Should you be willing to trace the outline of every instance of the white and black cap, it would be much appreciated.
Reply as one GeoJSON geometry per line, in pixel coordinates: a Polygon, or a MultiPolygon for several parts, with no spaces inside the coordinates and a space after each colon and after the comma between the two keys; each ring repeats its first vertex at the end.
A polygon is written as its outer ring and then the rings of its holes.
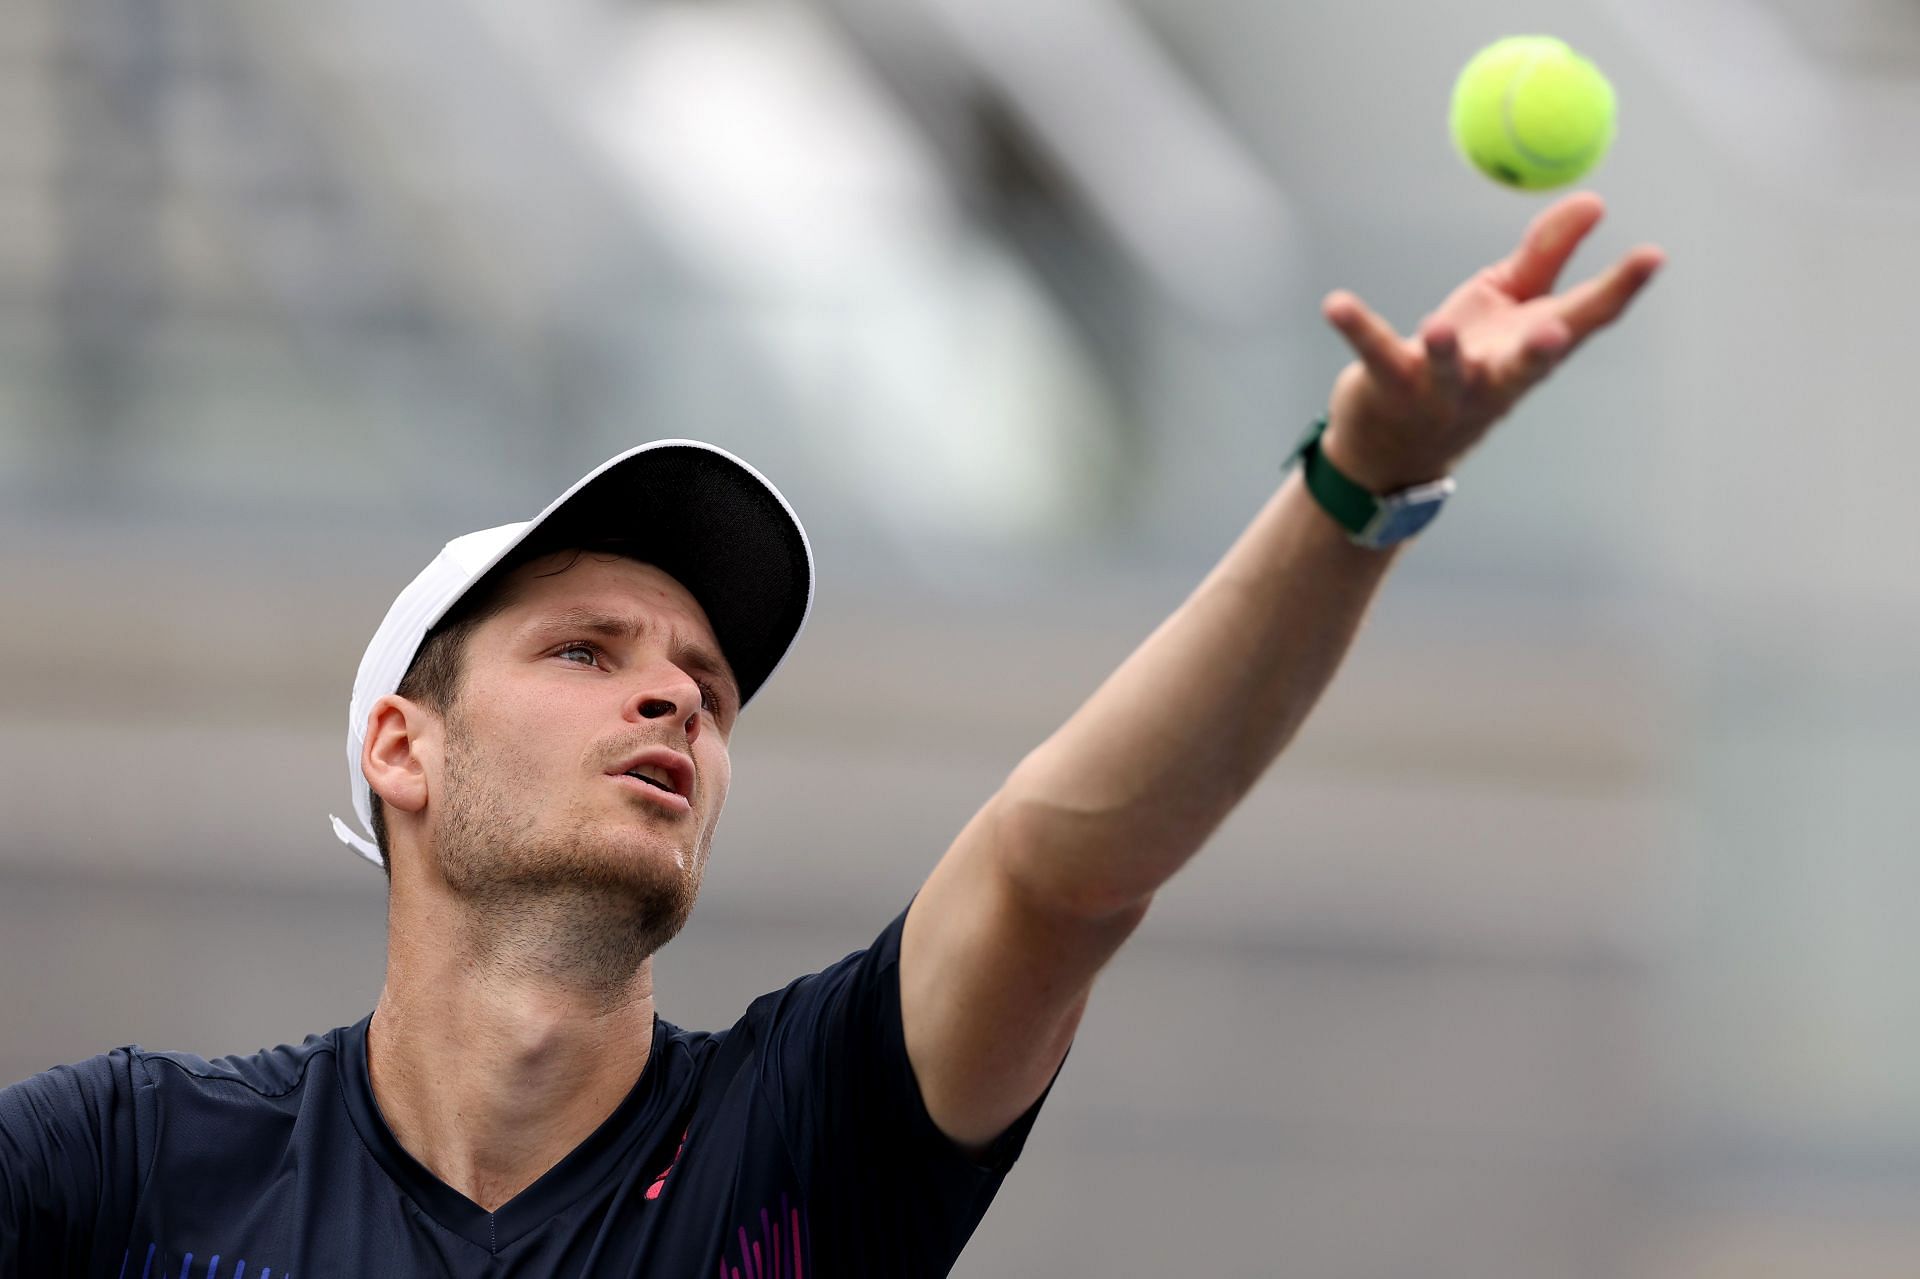
{"type": "MultiPolygon", "coordinates": [[[[738,684],[743,707],[781,664],[809,614],[813,591],[812,555],[803,527],[781,493],[752,466],[718,446],[675,438],[647,443],[615,456],[580,479],[532,520],[466,534],[449,542],[398,596],[370,641],[357,671],[349,708],[346,749],[354,812],[364,832],[372,829],[371,794],[359,763],[371,708],[378,699],[396,691],[429,631],[477,584],[511,556],[515,564],[552,550],[619,542],[624,550],[674,576],[703,608],[738,684]]],[[[337,838],[378,866],[383,860],[375,842],[336,816],[330,819],[337,838]]]]}

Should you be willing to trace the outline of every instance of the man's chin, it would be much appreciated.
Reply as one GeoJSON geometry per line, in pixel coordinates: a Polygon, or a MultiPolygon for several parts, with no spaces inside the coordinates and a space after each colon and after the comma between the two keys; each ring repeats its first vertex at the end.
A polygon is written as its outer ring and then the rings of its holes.
{"type": "Polygon", "coordinates": [[[555,887],[575,886],[624,893],[645,901],[691,897],[697,885],[687,867],[690,856],[686,850],[649,839],[617,839],[598,846],[576,846],[535,870],[535,877],[545,879],[555,887]]]}
{"type": "Polygon", "coordinates": [[[603,955],[602,970],[617,972],[650,956],[677,935],[689,918],[699,886],[698,875],[689,875],[671,854],[657,848],[647,851],[615,847],[585,848],[575,845],[558,854],[502,860],[484,882],[470,884],[463,894],[478,913],[499,919],[542,920],[535,928],[547,935],[563,934],[573,938],[568,949],[603,955]],[[603,957],[618,954],[609,964],[603,957]]]}
{"type": "Polygon", "coordinates": [[[688,869],[694,854],[677,840],[660,838],[664,832],[632,830],[588,840],[556,840],[490,850],[480,857],[465,856],[442,860],[447,882],[457,892],[488,896],[495,892],[601,892],[628,896],[646,902],[692,899],[699,877],[688,869]]]}

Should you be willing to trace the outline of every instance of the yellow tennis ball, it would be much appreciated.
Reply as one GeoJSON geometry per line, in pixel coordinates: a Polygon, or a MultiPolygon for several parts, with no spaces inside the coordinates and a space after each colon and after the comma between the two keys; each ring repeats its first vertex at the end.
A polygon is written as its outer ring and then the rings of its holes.
{"type": "Polygon", "coordinates": [[[1454,86],[1450,118],[1453,140],[1463,156],[1486,175],[1510,186],[1537,191],[1562,185],[1585,175],[1606,153],[1615,132],[1615,98],[1611,84],[1595,66],[1556,37],[1537,35],[1507,37],[1483,49],[1466,64],[1454,86]]]}

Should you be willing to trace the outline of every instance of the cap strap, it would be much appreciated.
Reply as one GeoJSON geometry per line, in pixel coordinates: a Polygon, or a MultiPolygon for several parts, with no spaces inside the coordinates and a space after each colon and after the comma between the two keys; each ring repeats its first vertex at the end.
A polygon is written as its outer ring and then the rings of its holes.
{"type": "Polygon", "coordinates": [[[336,837],[343,843],[377,866],[383,865],[384,861],[377,847],[354,831],[338,817],[330,814],[329,819],[336,837]]]}

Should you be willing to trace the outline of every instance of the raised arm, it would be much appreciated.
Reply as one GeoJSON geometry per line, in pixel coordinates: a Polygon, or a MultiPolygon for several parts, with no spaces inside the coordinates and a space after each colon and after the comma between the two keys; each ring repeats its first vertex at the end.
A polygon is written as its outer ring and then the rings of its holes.
{"type": "MultiPolygon", "coordinates": [[[[1200,847],[1295,734],[1342,660],[1395,553],[1357,547],[1314,501],[1296,473],[1290,475],[1203,582],[1062,727],[1027,757],[956,839],[913,903],[902,940],[901,978],[906,1047],[935,1122],[961,1145],[982,1149],[1038,1098],[1066,1052],[1096,973],[1140,922],[1153,895],[1200,847]]],[[[1333,293],[1322,309],[1357,354],[1334,383],[1322,448],[1335,467],[1379,495],[1445,476],[1519,399],[1586,338],[1618,317],[1662,263],[1659,249],[1637,248],[1603,273],[1557,296],[1551,291],[1565,263],[1604,211],[1597,196],[1564,198],[1536,217],[1514,253],[1464,282],[1406,339],[1348,293],[1333,293]]]]}

